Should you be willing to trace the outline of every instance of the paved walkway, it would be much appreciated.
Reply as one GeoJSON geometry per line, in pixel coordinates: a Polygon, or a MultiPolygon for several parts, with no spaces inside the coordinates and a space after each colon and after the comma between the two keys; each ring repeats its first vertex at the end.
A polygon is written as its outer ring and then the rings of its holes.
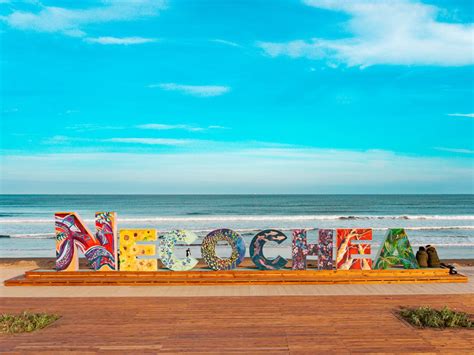
{"type": "Polygon", "coordinates": [[[130,286],[99,286],[49,287],[25,287],[3,287],[3,280],[22,274],[29,268],[6,268],[0,269],[0,277],[2,281],[0,292],[0,297],[202,297],[239,296],[319,296],[342,295],[435,295],[458,294],[474,294],[474,267],[465,267],[458,270],[469,277],[469,282],[462,284],[451,284],[447,283],[433,284],[400,284],[346,285],[256,285],[248,286],[130,286]]]}
{"type": "Polygon", "coordinates": [[[24,310],[57,313],[62,317],[49,327],[34,333],[0,337],[0,349],[6,352],[45,352],[54,353],[72,351],[83,353],[97,352],[156,353],[178,353],[182,352],[203,353],[293,353],[366,353],[370,352],[387,353],[413,352],[432,353],[471,353],[474,348],[474,331],[465,329],[455,330],[442,330],[416,329],[399,320],[394,313],[399,307],[429,305],[438,308],[446,306],[474,314],[474,298],[470,295],[432,296],[357,296],[287,297],[207,297],[157,298],[4,298],[0,303],[0,312],[17,313],[24,310]]]}

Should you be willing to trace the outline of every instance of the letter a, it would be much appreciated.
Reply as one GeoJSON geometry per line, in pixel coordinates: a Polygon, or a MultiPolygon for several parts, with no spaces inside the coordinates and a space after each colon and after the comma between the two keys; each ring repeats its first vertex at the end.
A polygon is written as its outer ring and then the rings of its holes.
{"type": "Polygon", "coordinates": [[[393,266],[401,265],[406,269],[418,269],[419,267],[406,233],[404,229],[390,229],[387,233],[384,243],[383,243],[376,261],[374,269],[386,269],[393,266]]]}

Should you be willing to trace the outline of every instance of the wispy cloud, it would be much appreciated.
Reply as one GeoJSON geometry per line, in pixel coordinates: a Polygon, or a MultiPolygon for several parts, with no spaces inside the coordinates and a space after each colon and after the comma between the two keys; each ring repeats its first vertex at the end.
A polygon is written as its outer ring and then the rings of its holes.
{"type": "Polygon", "coordinates": [[[57,135],[43,139],[42,144],[51,145],[68,145],[73,143],[82,142],[91,142],[94,140],[93,139],[81,137],[75,137],[60,135],[57,135]]]}
{"type": "Polygon", "coordinates": [[[238,148],[229,152],[213,151],[201,152],[125,153],[103,153],[99,152],[81,153],[22,155],[3,155],[2,168],[3,188],[12,193],[18,191],[36,193],[42,192],[71,193],[228,193],[424,193],[472,193],[473,168],[466,162],[467,158],[452,159],[428,157],[413,157],[381,150],[360,151],[329,149],[238,148]],[[295,174],[295,171],[304,171],[304,174],[295,174]]]}
{"type": "Polygon", "coordinates": [[[474,43],[474,27],[472,23],[466,24],[439,22],[438,17],[441,10],[435,6],[407,0],[391,1],[378,1],[366,0],[348,1],[326,0],[304,0],[306,5],[326,10],[342,12],[348,15],[349,19],[342,27],[352,34],[346,38],[338,39],[313,38],[309,40],[296,40],[282,43],[268,42],[260,42],[256,43],[269,55],[274,56],[306,57],[313,59],[324,59],[333,64],[343,64],[364,67],[378,64],[401,65],[422,65],[455,66],[470,65],[474,63],[474,54],[472,50],[474,43]]]}
{"type": "Polygon", "coordinates": [[[474,154],[474,150],[462,148],[457,148],[439,147],[435,147],[434,149],[439,151],[443,151],[447,152],[463,154],[474,154]]]}
{"type": "Polygon", "coordinates": [[[209,41],[233,47],[241,47],[241,45],[235,42],[221,39],[213,39],[209,41]]]}
{"type": "Polygon", "coordinates": [[[59,135],[54,136],[43,139],[42,144],[58,146],[70,146],[71,144],[88,142],[96,145],[102,143],[131,144],[155,146],[175,146],[198,145],[202,140],[182,139],[156,138],[136,137],[120,137],[100,139],[59,135]]]}
{"type": "Polygon", "coordinates": [[[156,42],[158,40],[154,38],[134,37],[99,37],[95,38],[89,37],[85,38],[85,42],[94,43],[105,45],[132,45],[148,43],[156,42]]]}
{"type": "Polygon", "coordinates": [[[165,124],[155,123],[151,123],[149,124],[145,124],[139,125],[136,127],[140,129],[157,130],[182,130],[194,132],[203,131],[211,129],[223,129],[227,128],[222,126],[216,125],[212,125],[204,127],[200,127],[184,124],[165,124]]]}
{"type": "Polygon", "coordinates": [[[452,114],[447,114],[448,116],[459,117],[463,117],[474,118],[474,113],[450,113],[452,114]]]}
{"type": "Polygon", "coordinates": [[[98,130],[122,130],[126,128],[124,126],[114,125],[110,125],[85,123],[80,123],[71,125],[65,127],[65,129],[70,130],[77,132],[97,131],[98,130]]]}
{"type": "Polygon", "coordinates": [[[213,85],[188,85],[173,83],[161,83],[159,84],[151,84],[147,86],[150,88],[160,88],[167,91],[175,91],[183,93],[189,95],[199,97],[208,97],[219,96],[229,92],[231,88],[227,86],[213,85]]]}
{"type": "Polygon", "coordinates": [[[180,139],[156,138],[110,138],[102,140],[104,142],[122,143],[133,144],[151,145],[168,146],[179,146],[186,145],[190,144],[194,142],[194,140],[180,139]]]}
{"type": "Polygon", "coordinates": [[[59,135],[57,135],[52,137],[44,139],[43,143],[48,144],[59,144],[69,142],[71,141],[71,138],[67,136],[59,135]]]}
{"type": "Polygon", "coordinates": [[[21,30],[29,30],[41,32],[54,32],[61,33],[66,35],[80,37],[85,36],[84,27],[93,24],[118,21],[127,21],[139,19],[145,17],[157,16],[166,6],[165,0],[144,0],[122,1],[114,1],[104,0],[102,6],[98,6],[85,8],[70,8],[51,6],[39,6],[37,12],[14,11],[7,15],[0,17],[3,21],[13,28],[21,30]]]}

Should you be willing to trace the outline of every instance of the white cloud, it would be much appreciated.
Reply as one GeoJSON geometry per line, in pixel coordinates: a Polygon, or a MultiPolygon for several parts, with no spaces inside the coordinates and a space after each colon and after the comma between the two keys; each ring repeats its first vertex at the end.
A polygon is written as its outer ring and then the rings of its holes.
{"type": "Polygon", "coordinates": [[[119,21],[127,21],[134,20],[145,17],[157,16],[159,12],[167,6],[164,0],[144,0],[120,1],[102,0],[102,6],[83,8],[69,8],[50,6],[42,6],[38,12],[15,11],[0,18],[10,26],[17,29],[51,33],[55,32],[62,33],[66,35],[79,37],[85,35],[82,28],[91,24],[119,21]]]}
{"type": "Polygon", "coordinates": [[[284,55],[297,58],[304,57],[315,59],[326,59],[332,64],[345,64],[349,66],[359,66],[364,67],[378,64],[399,65],[422,65],[455,66],[470,65],[474,63],[474,27],[473,23],[465,24],[440,22],[437,17],[441,10],[434,6],[406,0],[388,1],[359,0],[355,1],[320,0],[305,0],[304,4],[322,9],[346,13],[350,17],[342,27],[351,34],[345,38],[335,39],[313,38],[309,40],[296,40],[282,43],[264,42],[257,43],[269,56],[277,56],[284,55]]]}
{"type": "Polygon", "coordinates": [[[89,142],[93,140],[89,138],[75,137],[73,137],[61,135],[56,135],[51,137],[43,139],[42,143],[48,145],[59,145],[70,144],[76,142],[89,142]]]}
{"type": "Polygon", "coordinates": [[[101,140],[104,142],[122,143],[133,144],[151,145],[172,146],[178,146],[190,144],[194,142],[193,140],[181,139],[156,138],[155,138],[112,138],[108,139],[101,140]]]}
{"type": "Polygon", "coordinates": [[[76,124],[70,125],[65,127],[65,129],[70,130],[77,132],[83,132],[101,130],[122,130],[126,128],[122,126],[113,125],[115,126],[102,124],[78,123],[80,124],[76,124]]]}
{"type": "Polygon", "coordinates": [[[474,154],[474,150],[462,148],[456,148],[438,147],[433,148],[439,151],[442,151],[454,153],[467,154],[474,154]]]}
{"type": "Polygon", "coordinates": [[[474,113],[451,113],[453,114],[448,114],[448,116],[459,117],[463,117],[474,118],[474,113]]]}
{"type": "Polygon", "coordinates": [[[205,130],[205,128],[192,126],[183,124],[177,124],[173,125],[167,124],[141,124],[143,125],[139,125],[136,127],[141,129],[158,130],[178,130],[197,131],[201,131],[205,130]]]}
{"type": "Polygon", "coordinates": [[[89,37],[84,40],[90,43],[95,43],[105,45],[131,45],[149,43],[158,41],[154,38],[134,37],[99,37],[95,38],[89,37]]]}
{"type": "Polygon", "coordinates": [[[67,136],[59,135],[55,135],[55,136],[48,138],[43,141],[43,143],[50,144],[54,144],[69,143],[71,140],[71,138],[67,136]]]}
{"type": "Polygon", "coordinates": [[[184,124],[164,124],[153,123],[149,124],[145,124],[139,125],[136,127],[141,129],[156,130],[183,130],[195,132],[199,131],[203,131],[211,129],[225,129],[225,127],[216,125],[213,125],[205,127],[198,127],[190,125],[184,124]]]}
{"type": "Polygon", "coordinates": [[[98,152],[82,153],[23,155],[4,155],[2,162],[2,175],[3,189],[8,192],[105,193],[411,193],[472,193],[474,173],[469,157],[455,159],[428,157],[412,157],[385,151],[359,151],[327,149],[238,148],[228,152],[210,151],[153,154],[127,153],[104,153],[98,152]]]}
{"type": "Polygon", "coordinates": [[[218,39],[214,39],[210,41],[212,42],[222,44],[233,47],[241,47],[238,43],[226,40],[218,39]]]}
{"type": "Polygon", "coordinates": [[[208,97],[219,96],[229,92],[231,88],[227,86],[211,85],[186,85],[174,83],[162,83],[160,84],[152,84],[147,86],[150,88],[160,88],[167,91],[177,91],[189,95],[199,97],[208,97]]]}

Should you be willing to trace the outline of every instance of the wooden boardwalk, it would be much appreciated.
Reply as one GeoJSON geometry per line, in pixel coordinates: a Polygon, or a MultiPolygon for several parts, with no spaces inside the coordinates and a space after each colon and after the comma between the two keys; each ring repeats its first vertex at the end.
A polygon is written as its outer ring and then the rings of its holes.
{"type": "Polygon", "coordinates": [[[189,352],[200,353],[310,353],[389,352],[393,353],[406,352],[472,353],[474,346],[474,330],[426,330],[415,329],[398,319],[393,311],[401,306],[414,306],[427,305],[441,307],[445,305],[474,314],[474,297],[467,295],[438,296],[368,296],[270,297],[116,298],[1,298],[0,313],[20,312],[24,310],[58,313],[63,317],[48,328],[29,334],[0,336],[0,349],[5,352],[49,352],[74,351],[82,353],[90,352],[165,353],[189,352]]]}
{"type": "Polygon", "coordinates": [[[405,270],[401,269],[379,270],[339,270],[335,271],[329,270],[306,270],[302,271],[288,270],[263,271],[248,269],[240,269],[229,271],[188,271],[178,272],[168,271],[146,272],[126,272],[122,271],[96,272],[90,270],[70,272],[65,271],[59,272],[52,270],[36,270],[24,272],[25,274],[5,281],[5,286],[158,286],[162,285],[171,286],[228,285],[307,285],[340,284],[374,284],[379,283],[392,284],[427,283],[465,283],[469,280],[463,275],[449,275],[449,269],[423,269],[405,270]]]}

